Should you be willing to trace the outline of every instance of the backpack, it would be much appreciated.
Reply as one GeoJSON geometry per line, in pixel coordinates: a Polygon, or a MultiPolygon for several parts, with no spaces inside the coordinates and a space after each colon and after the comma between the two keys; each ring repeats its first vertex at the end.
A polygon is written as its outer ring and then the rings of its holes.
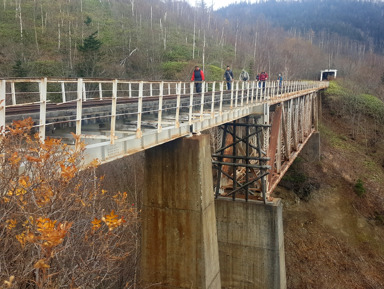
{"type": "Polygon", "coordinates": [[[244,70],[241,72],[240,79],[243,81],[247,81],[249,78],[249,74],[245,71],[244,70]]]}

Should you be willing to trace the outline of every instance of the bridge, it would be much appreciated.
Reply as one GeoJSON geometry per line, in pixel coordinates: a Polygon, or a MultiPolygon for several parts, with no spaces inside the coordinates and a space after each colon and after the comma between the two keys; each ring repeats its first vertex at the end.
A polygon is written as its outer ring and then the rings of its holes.
{"type": "Polygon", "coordinates": [[[132,81],[116,79],[50,79],[46,78],[24,79],[0,79],[0,128],[20,118],[31,117],[41,138],[58,137],[75,145],[71,132],[86,143],[86,162],[96,158],[104,162],[111,162],[119,158],[141,151],[145,151],[145,193],[143,197],[142,254],[141,279],[149,284],[156,284],[154,288],[285,288],[285,272],[281,202],[272,197],[273,190],[307,142],[317,134],[319,103],[318,91],[329,87],[327,82],[302,81],[266,82],[265,89],[256,81],[245,82],[234,81],[231,90],[226,90],[225,82],[202,82],[202,93],[194,93],[194,83],[132,81]]]}

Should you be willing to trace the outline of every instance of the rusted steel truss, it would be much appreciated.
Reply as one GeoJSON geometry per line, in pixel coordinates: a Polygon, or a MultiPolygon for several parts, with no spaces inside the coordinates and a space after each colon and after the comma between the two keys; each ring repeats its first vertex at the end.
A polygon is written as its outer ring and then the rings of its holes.
{"type": "Polygon", "coordinates": [[[248,200],[249,198],[266,200],[266,179],[270,166],[266,165],[269,159],[261,147],[261,136],[264,128],[268,128],[269,125],[259,124],[257,116],[249,116],[239,121],[235,121],[219,127],[223,131],[222,142],[223,146],[212,155],[213,159],[213,165],[217,172],[215,192],[216,198],[220,195],[231,196],[235,201],[236,197],[248,200]]]}
{"type": "Polygon", "coordinates": [[[271,167],[267,195],[271,194],[292,163],[313,133],[318,129],[318,101],[317,93],[310,93],[296,98],[291,99],[271,107],[272,112],[271,115],[272,126],[268,154],[271,158],[269,164],[271,167]],[[277,117],[281,113],[281,120],[277,117]],[[274,150],[276,153],[273,159],[274,150]],[[273,122],[278,122],[274,126],[273,122]]]}
{"type": "Polygon", "coordinates": [[[220,126],[223,132],[222,141],[222,146],[212,155],[214,167],[217,171],[215,191],[216,198],[220,195],[230,196],[234,199],[239,198],[246,199],[259,199],[265,202],[271,201],[271,195],[276,186],[313,133],[317,130],[318,120],[318,100],[317,93],[308,93],[308,94],[289,99],[272,105],[265,105],[263,116],[251,116],[220,126]]]}

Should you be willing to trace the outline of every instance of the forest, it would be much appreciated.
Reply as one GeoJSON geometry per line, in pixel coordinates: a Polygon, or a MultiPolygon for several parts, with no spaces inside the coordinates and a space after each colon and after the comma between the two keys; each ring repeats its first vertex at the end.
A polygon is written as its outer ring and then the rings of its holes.
{"type": "Polygon", "coordinates": [[[339,75],[364,84],[364,88],[380,96],[383,73],[383,18],[384,4],[371,1],[278,1],[266,1],[255,4],[234,4],[214,12],[204,0],[197,2],[197,7],[191,7],[186,1],[134,0],[83,0],[79,1],[61,0],[56,1],[40,0],[4,0],[0,12],[0,77],[39,77],[43,76],[80,77],[104,77],[108,78],[189,80],[194,65],[198,64],[203,68],[208,80],[221,80],[224,66],[231,65],[236,76],[244,67],[252,76],[264,69],[274,78],[281,72],[285,79],[318,79],[320,70],[329,68],[338,69],[339,75]]]}
{"type": "Polygon", "coordinates": [[[302,1],[266,1],[256,4],[249,4],[243,3],[230,6],[219,11],[220,15],[230,18],[239,18],[244,23],[252,23],[255,17],[263,17],[272,23],[276,27],[281,27],[295,35],[299,35],[305,36],[319,46],[324,48],[324,43],[328,42],[331,37],[336,35],[341,42],[337,48],[339,51],[347,51],[355,48],[355,52],[372,51],[382,55],[384,52],[384,3],[376,1],[354,1],[346,0],[338,1],[324,0],[320,1],[310,0],[302,1]]]}

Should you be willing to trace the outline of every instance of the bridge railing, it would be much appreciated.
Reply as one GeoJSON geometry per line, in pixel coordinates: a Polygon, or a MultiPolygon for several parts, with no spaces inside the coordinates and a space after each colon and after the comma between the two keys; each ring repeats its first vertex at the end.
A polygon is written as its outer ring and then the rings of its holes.
{"type": "Polygon", "coordinates": [[[141,81],[134,81],[115,79],[93,79],[17,78],[15,79],[0,79],[0,128],[8,125],[14,120],[29,116],[33,118],[42,140],[46,137],[47,132],[52,131],[57,127],[66,126],[76,134],[89,139],[105,139],[112,143],[123,134],[136,134],[137,139],[141,137],[144,130],[149,128],[158,132],[170,127],[177,128],[182,123],[192,124],[221,114],[225,111],[286,97],[303,90],[317,90],[329,84],[325,82],[305,81],[267,81],[264,88],[263,82],[251,81],[233,81],[231,90],[226,90],[226,81],[202,82],[202,93],[195,93],[195,83],[191,82],[141,81]],[[99,126],[99,132],[84,131],[83,126],[94,123],[99,126]],[[109,133],[99,133],[104,127],[109,133]]]}

